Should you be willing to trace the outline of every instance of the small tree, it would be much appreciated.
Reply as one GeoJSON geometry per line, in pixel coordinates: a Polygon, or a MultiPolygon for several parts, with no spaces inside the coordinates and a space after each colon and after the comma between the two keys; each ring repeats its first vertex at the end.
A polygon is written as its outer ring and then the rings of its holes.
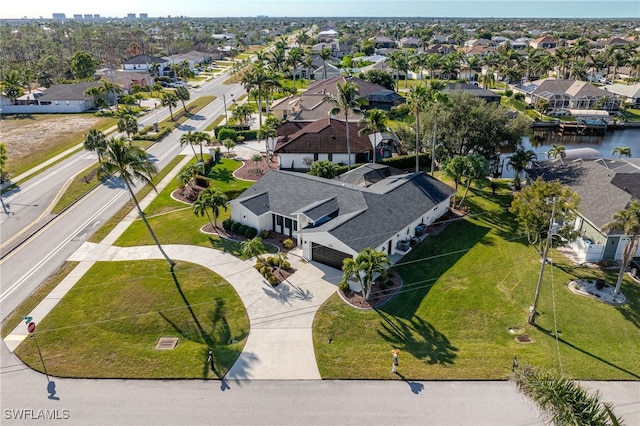
{"type": "Polygon", "coordinates": [[[247,258],[258,257],[263,254],[267,252],[261,237],[257,236],[250,240],[245,241],[241,243],[241,255],[247,258]]]}
{"type": "Polygon", "coordinates": [[[194,214],[202,216],[205,212],[213,228],[217,230],[217,219],[221,208],[223,208],[226,212],[227,208],[228,197],[220,189],[208,188],[201,192],[193,205],[194,214]],[[213,221],[212,223],[207,209],[210,209],[213,215],[213,221]]]}
{"type": "Polygon", "coordinates": [[[369,248],[366,248],[354,258],[345,258],[343,262],[343,278],[345,282],[352,277],[356,278],[360,283],[365,300],[369,300],[373,281],[377,275],[386,274],[387,269],[390,265],[390,258],[386,253],[369,248]]]}
{"type": "Polygon", "coordinates": [[[632,156],[630,147],[614,147],[611,152],[612,156],[617,154],[618,158],[621,158],[623,156],[631,157],[632,156]]]}
{"type": "Polygon", "coordinates": [[[566,148],[562,145],[556,144],[552,144],[552,146],[547,152],[547,158],[551,158],[555,159],[558,157],[562,158],[561,159],[566,157],[566,148]]]}
{"type": "Polygon", "coordinates": [[[323,160],[319,161],[313,162],[309,171],[310,175],[321,177],[328,179],[332,179],[338,175],[338,165],[328,160],[323,160]]]}
{"type": "Polygon", "coordinates": [[[616,296],[619,292],[624,274],[629,263],[637,251],[640,237],[640,203],[637,199],[630,203],[628,207],[615,213],[612,221],[603,226],[603,230],[608,231],[616,231],[620,232],[624,235],[629,236],[629,241],[623,251],[621,264],[614,292],[616,296]]]}
{"type": "Polygon", "coordinates": [[[99,130],[95,129],[90,129],[88,133],[85,136],[83,144],[84,144],[84,147],[87,151],[96,152],[98,159],[100,165],[102,162],[102,157],[107,147],[107,139],[104,133],[99,130]]]}
{"type": "Polygon", "coordinates": [[[170,113],[170,114],[172,121],[175,121],[173,114],[173,110],[177,105],[177,104],[178,99],[175,94],[171,93],[164,93],[162,96],[161,100],[161,104],[166,107],[169,107],[170,113]]]}
{"type": "Polygon", "coordinates": [[[230,139],[235,142],[237,139],[237,133],[234,129],[223,127],[218,130],[216,136],[218,140],[222,141],[226,139],[230,139]]]}
{"type": "Polygon", "coordinates": [[[123,132],[127,134],[127,140],[131,140],[133,134],[135,134],[138,130],[138,123],[136,119],[133,115],[126,114],[120,118],[117,124],[118,131],[123,132]]]}
{"type": "Polygon", "coordinates": [[[507,165],[507,169],[511,168],[514,172],[514,186],[516,190],[521,190],[521,180],[522,174],[526,169],[529,163],[537,158],[537,156],[535,152],[531,150],[525,150],[521,147],[518,148],[509,158],[507,165]]]}
{"type": "Polygon", "coordinates": [[[230,157],[231,157],[230,151],[236,146],[236,144],[233,139],[229,138],[222,140],[222,144],[227,150],[227,156],[230,157]]]}

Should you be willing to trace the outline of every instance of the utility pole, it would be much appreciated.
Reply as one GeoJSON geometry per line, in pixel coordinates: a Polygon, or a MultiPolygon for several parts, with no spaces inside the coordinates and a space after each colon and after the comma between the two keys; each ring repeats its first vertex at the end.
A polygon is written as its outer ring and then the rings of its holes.
{"type": "Polygon", "coordinates": [[[547,236],[546,244],[543,253],[542,263],[538,280],[536,290],[533,306],[530,307],[530,311],[528,320],[528,324],[535,325],[536,316],[538,315],[537,308],[540,292],[541,285],[547,260],[548,251],[550,246],[551,239],[553,232],[553,226],[555,222],[555,215],[556,209],[557,197],[553,197],[553,203],[552,212],[548,231],[547,236]]]}
{"type": "Polygon", "coordinates": [[[434,117],[434,129],[432,142],[431,163],[431,174],[432,178],[434,176],[435,168],[435,159],[436,149],[437,127],[437,110],[435,110],[434,117]]]}

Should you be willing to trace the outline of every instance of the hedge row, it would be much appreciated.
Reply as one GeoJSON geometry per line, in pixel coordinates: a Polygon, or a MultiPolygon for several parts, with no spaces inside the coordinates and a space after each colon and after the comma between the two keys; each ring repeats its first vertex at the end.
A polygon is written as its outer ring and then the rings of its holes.
{"type": "MultiPolygon", "coordinates": [[[[256,228],[245,225],[228,218],[228,219],[223,220],[222,225],[225,230],[234,232],[244,236],[249,239],[252,239],[258,236],[258,231],[256,228]]],[[[265,238],[266,236],[263,237],[264,233],[268,236],[268,231],[264,231],[260,233],[261,237],[265,238]]]]}

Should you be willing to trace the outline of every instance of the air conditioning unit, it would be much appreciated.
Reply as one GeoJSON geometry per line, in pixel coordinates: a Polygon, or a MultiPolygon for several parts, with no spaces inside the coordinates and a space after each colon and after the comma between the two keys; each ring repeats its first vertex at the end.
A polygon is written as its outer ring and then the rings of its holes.
{"type": "Polygon", "coordinates": [[[402,251],[408,251],[410,248],[410,241],[406,240],[401,240],[403,241],[398,241],[397,246],[398,249],[402,251]]]}

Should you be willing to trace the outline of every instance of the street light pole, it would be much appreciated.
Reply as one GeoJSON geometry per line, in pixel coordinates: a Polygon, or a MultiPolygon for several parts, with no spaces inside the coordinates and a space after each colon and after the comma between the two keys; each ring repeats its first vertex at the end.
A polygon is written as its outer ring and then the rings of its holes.
{"type": "Polygon", "coordinates": [[[543,252],[543,256],[542,263],[538,280],[536,290],[533,306],[530,307],[530,311],[528,320],[528,324],[535,325],[536,316],[538,315],[537,308],[542,280],[544,274],[545,266],[547,262],[547,257],[551,239],[553,232],[553,227],[555,220],[556,205],[557,201],[557,197],[553,197],[553,205],[547,237],[546,244],[543,252]]]}
{"type": "Polygon", "coordinates": [[[157,112],[157,104],[158,103],[154,102],[154,106],[156,122],[155,123],[154,129],[157,133],[159,129],[158,115],[157,112]]]}

